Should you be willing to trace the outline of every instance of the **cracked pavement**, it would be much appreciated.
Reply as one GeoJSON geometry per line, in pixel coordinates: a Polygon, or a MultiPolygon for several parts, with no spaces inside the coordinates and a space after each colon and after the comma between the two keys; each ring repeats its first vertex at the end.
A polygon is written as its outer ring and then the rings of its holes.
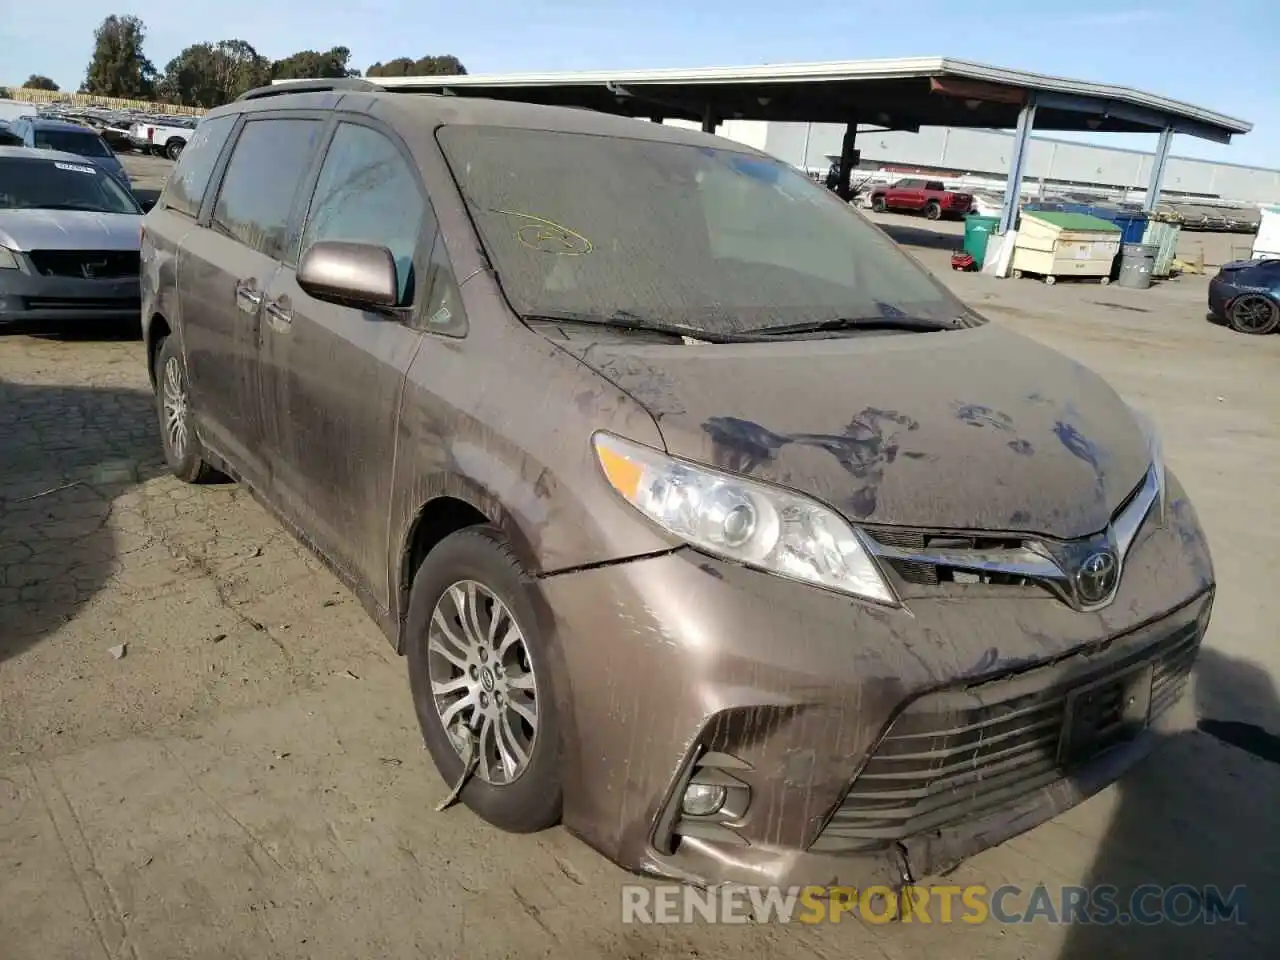
{"type": "MultiPolygon", "coordinates": [[[[1246,926],[1122,928],[870,925],[848,918],[838,926],[623,926],[618,888],[630,878],[560,829],[533,836],[502,836],[461,807],[432,812],[446,790],[421,746],[403,665],[351,595],[249,497],[234,485],[187,487],[164,473],[141,343],[84,330],[66,337],[0,334],[0,953],[5,959],[469,957],[912,957],[928,952],[988,958],[1275,956],[1280,921],[1256,908],[1246,926]]],[[[1280,618],[1271,578],[1280,550],[1260,506],[1274,501],[1280,450],[1274,369],[1280,338],[1243,338],[1202,322],[1203,281],[1190,279],[1143,292],[987,280],[945,271],[945,250],[919,255],[988,315],[1075,355],[1153,411],[1166,433],[1166,446],[1209,531],[1222,587],[1195,693],[1181,705],[1185,728],[1129,779],[1050,823],[968,862],[947,879],[952,884],[1205,883],[1249,885],[1256,906],[1280,883],[1280,827],[1274,815],[1280,766],[1193,729],[1197,713],[1280,732],[1274,626],[1280,618]],[[1122,316],[1098,300],[1145,305],[1122,316]]]]}

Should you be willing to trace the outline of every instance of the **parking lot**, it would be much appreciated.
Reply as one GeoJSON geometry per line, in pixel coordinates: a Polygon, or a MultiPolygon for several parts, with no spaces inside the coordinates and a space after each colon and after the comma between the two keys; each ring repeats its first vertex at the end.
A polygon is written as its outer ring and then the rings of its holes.
{"type": "MultiPolygon", "coordinates": [[[[1124,926],[873,924],[851,918],[829,926],[623,925],[619,885],[632,880],[561,829],[530,836],[500,835],[460,806],[433,812],[446,791],[422,746],[401,662],[353,598],[246,494],[232,485],[189,488],[164,473],[142,345],[126,331],[0,332],[0,905],[0,958],[76,958],[622,957],[1010,958],[1276,956],[1280,919],[1265,906],[1280,884],[1280,648],[1274,631],[1280,620],[1280,534],[1271,523],[1280,475],[1279,337],[1245,337],[1205,321],[1205,277],[1183,277],[1140,292],[1083,282],[1002,281],[949,271],[950,233],[918,218],[873,216],[958,293],[992,319],[1078,358],[1152,415],[1164,433],[1167,459],[1194,501],[1213,547],[1219,586],[1213,624],[1175,735],[1128,779],[1054,821],[963,864],[945,883],[986,886],[1187,884],[1247,887],[1245,924],[1124,926]]],[[[168,161],[130,158],[139,189],[159,188],[168,161]]]]}

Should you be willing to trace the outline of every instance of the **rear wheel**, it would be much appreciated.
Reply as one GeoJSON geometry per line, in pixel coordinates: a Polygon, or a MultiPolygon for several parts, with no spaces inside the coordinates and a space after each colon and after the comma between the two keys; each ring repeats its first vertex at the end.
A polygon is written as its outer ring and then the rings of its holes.
{"type": "Polygon", "coordinates": [[[1046,275],[1043,282],[1047,285],[1052,285],[1056,283],[1056,277],[1052,275],[1046,275]]]}
{"type": "Polygon", "coordinates": [[[1260,335],[1273,333],[1280,325],[1280,306],[1262,294],[1245,294],[1233,301],[1227,311],[1227,319],[1232,329],[1240,333],[1260,335]]]}
{"type": "Polygon", "coordinates": [[[872,211],[879,213],[884,213],[886,210],[886,204],[883,196],[873,196],[871,202],[872,211]]]}
{"type": "Polygon", "coordinates": [[[194,429],[185,365],[173,337],[167,337],[158,347],[156,363],[156,397],[163,452],[168,467],[175,476],[188,483],[205,483],[218,477],[218,472],[203,459],[203,450],[194,429]]]}
{"type": "Polygon", "coordinates": [[[561,809],[560,728],[553,688],[549,649],[539,625],[527,577],[508,541],[497,527],[469,527],[447,537],[428,554],[413,580],[406,626],[406,650],[412,694],[424,740],[441,776],[453,786],[466,771],[464,758],[474,759],[474,768],[459,797],[479,816],[505,831],[523,833],[545,829],[559,821],[561,809]]]}
{"type": "Polygon", "coordinates": [[[185,146],[185,141],[176,137],[169,140],[166,144],[164,150],[165,155],[171,160],[176,162],[179,158],[185,146]]]}
{"type": "Polygon", "coordinates": [[[941,219],[942,213],[941,205],[936,201],[929,201],[925,208],[925,212],[928,219],[934,221],[941,219]]]}

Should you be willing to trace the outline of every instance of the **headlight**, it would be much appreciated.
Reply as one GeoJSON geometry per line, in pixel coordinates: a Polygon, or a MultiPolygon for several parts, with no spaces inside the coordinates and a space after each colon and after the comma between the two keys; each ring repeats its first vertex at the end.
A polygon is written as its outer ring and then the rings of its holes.
{"type": "Polygon", "coordinates": [[[1158,494],[1156,506],[1157,512],[1156,518],[1159,523],[1164,523],[1167,496],[1166,491],[1166,474],[1162,442],[1158,429],[1152,419],[1142,411],[1133,407],[1129,407],[1144,434],[1147,442],[1151,467],[1156,476],[1158,494]]]}
{"type": "Polygon", "coordinates": [[[899,602],[856,533],[838,514],[818,502],[791,492],[669,457],[658,450],[599,432],[592,438],[596,455],[608,482],[624,499],[662,529],[701,550],[766,571],[885,604],[899,602]]]}
{"type": "Polygon", "coordinates": [[[0,269],[18,269],[18,262],[13,252],[6,247],[0,246],[0,269]]]}

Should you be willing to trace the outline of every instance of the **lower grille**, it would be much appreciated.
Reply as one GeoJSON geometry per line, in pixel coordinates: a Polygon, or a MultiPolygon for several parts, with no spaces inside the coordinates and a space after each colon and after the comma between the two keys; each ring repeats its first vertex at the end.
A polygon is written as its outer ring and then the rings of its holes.
{"type": "Polygon", "coordinates": [[[81,250],[36,250],[27,254],[40,275],[49,276],[101,279],[118,279],[140,276],[140,255],[138,251],[117,250],[103,251],[81,250]]]}
{"type": "MultiPolygon", "coordinates": [[[[1154,719],[1178,701],[1201,642],[1200,626],[1193,623],[1160,641],[1130,662],[1069,683],[983,705],[962,692],[942,692],[917,699],[896,719],[811,849],[818,852],[848,853],[872,850],[1003,807],[1058,779],[1141,730],[1147,719],[1154,719]],[[956,707],[958,696],[968,701],[956,707]]],[[[986,686],[983,699],[989,699],[1000,680],[986,686]]]]}
{"type": "Polygon", "coordinates": [[[141,297],[105,298],[77,298],[30,297],[24,299],[28,310],[61,310],[69,312],[92,310],[115,310],[120,311],[141,310],[141,297]]]}

